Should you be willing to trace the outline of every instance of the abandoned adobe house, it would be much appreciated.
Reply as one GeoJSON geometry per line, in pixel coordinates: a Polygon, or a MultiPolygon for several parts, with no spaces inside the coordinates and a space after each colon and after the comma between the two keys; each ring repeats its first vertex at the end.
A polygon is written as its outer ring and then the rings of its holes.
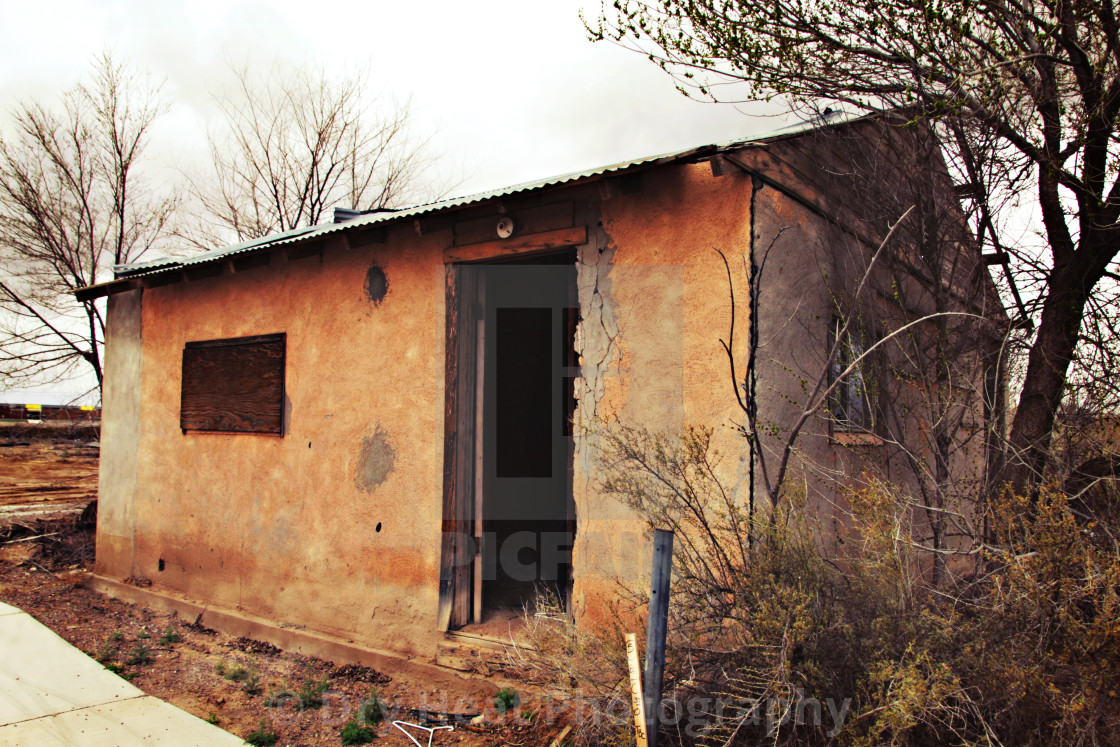
{"type": "MultiPolygon", "coordinates": [[[[732,424],[740,418],[724,348],[731,316],[728,275],[716,248],[731,262],[739,330],[750,329],[747,268],[766,252],[766,292],[757,298],[767,361],[820,359],[836,304],[826,248],[835,241],[853,242],[851,195],[830,194],[821,175],[829,144],[810,139],[819,126],[721,146],[709,146],[409,209],[365,214],[338,212],[335,223],[298,229],[183,260],[161,260],[118,268],[115,280],[78,291],[81,299],[109,296],[95,586],[116,595],[142,593],[149,602],[204,612],[208,625],[249,631],[283,645],[293,628],[351,645],[430,660],[451,631],[487,631],[486,620],[521,605],[541,583],[557,591],[576,620],[596,619],[616,596],[617,582],[648,573],[649,538],[639,517],[598,490],[595,428],[613,420],[673,433],[692,423],[715,426],[729,483],[746,489],[752,462],[732,424]]],[[[803,452],[841,472],[879,461],[883,440],[862,414],[867,398],[851,386],[810,430],[803,452]]],[[[782,388],[797,388],[795,369],[759,359],[757,397],[783,410],[782,388]]],[[[882,130],[874,121],[830,126],[858,142],[882,130]]],[[[731,343],[740,365],[751,357],[749,335],[741,331],[731,343]]]]}

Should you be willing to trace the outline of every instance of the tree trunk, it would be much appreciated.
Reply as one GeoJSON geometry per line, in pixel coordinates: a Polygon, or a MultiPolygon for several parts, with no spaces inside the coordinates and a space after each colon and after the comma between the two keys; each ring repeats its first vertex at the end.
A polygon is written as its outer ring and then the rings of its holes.
{"type": "Polygon", "coordinates": [[[1003,480],[995,486],[997,490],[1008,484],[1019,493],[1029,491],[1039,483],[1043,476],[1057,410],[1063,396],[1067,372],[1074,354],[1090,289],[1097,283],[1094,273],[1084,266],[1088,263],[1072,262],[1054,270],[1044,304],[1036,339],[1030,350],[1026,375],[1009,436],[1009,451],[1003,480]]]}

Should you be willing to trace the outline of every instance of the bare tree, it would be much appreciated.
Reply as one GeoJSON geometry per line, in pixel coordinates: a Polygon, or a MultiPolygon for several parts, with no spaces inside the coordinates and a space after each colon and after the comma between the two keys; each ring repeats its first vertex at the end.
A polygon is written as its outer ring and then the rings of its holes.
{"type": "Polygon", "coordinates": [[[425,142],[413,136],[409,103],[382,98],[372,99],[367,95],[368,75],[361,73],[331,79],[323,69],[273,67],[265,77],[254,77],[245,66],[234,70],[238,84],[233,94],[218,101],[224,128],[209,135],[213,172],[213,180],[196,182],[193,190],[203,210],[204,230],[192,240],[206,249],[223,240],[230,230],[241,241],[321,222],[326,211],[336,206],[364,210],[392,207],[418,194],[418,181],[429,164],[425,142]]]}
{"type": "Polygon", "coordinates": [[[922,0],[849,0],[839,3],[792,0],[765,0],[753,3],[623,0],[604,10],[590,31],[594,38],[608,38],[644,53],[676,77],[682,90],[707,99],[785,96],[811,108],[826,100],[862,111],[905,110],[915,118],[933,123],[957,173],[960,192],[977,206],[973,229],[999,259],[1016,246],[999,232],[1001,198],[1018,192],[1026,176],[1044,227],[1048,246],[1044,256],[1020,253],[1020,268],[1037,270],[1040,299],[1021,392],[1008,439],[1012,457],[1006,477],[1020,489],[1037,484],[1043,477],[1053,427],[1090,299],[1101,280],[1113,272],[1120,244],[1120,32],[1113,0],[1052,0],[953,2],[922,0]]]}
{"type": "Polygon", "coordinates": [[[150,191],[138,173],[152,123],[161,113],[160,87],[104,53],[94,60],[91,81],[66,91],[58,111],[38,102],[24,102],[14,110],[0,147],[0,374],[12,381],[60,380],[75,374],[84,365],[90,366],[100,388],[102,374],[100,346],[104,338],[104,316],[96,301],[77,302],[71,292],[106,279],[114,265],[136,261],[159,241],[177,202],[150,191]]]}

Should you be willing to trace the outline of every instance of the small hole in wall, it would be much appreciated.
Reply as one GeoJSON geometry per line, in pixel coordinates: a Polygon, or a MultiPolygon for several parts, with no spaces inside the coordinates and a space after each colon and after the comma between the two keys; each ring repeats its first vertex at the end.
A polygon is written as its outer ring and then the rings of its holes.
{"type": "Polygon", "coordinates": [[[307,448],[311,449],[312,445],[310,441],[307,448]]]}
{"type": "Polygon", "coordinates": [[[387,279],[384,270],[375,264],[372,264],[368,271],[365,285],[365,289],[367,296],[375,305],[379,305],[383,300],[387,294],[388,286],[387,279]]]}
{"type": "Polygon", "coordinates": [[[375,529],[375,532],[379,533],[381,530],[382,526],[381,522],[377,522],[375,529]]]}
{"type": "Polygon", "coordinates": [[[165,570],[165,563],[164,559],[160,558],[158,561],[158,570],[161,572],[165,570]]]}

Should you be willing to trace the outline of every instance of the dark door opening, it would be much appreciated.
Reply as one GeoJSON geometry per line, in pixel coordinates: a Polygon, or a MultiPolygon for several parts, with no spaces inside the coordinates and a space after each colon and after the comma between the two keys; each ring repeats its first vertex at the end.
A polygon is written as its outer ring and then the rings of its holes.
{"type": "Polygon", "coordinates": [[[572,386],[579,373],[574,341],[578,305],[574,251],[496,263],[459,266],[457,273],[455,329],[456,398],[448,412],[454,431],[455,476],[450,494],[445,495],[444,572],[441,576],[441,617],[451,629],[469,626],[473,632],[505,632],[505,624],[544,591],[567,608],[571,585],[571,555],[575,525],[572,495],[572,418],[575,402],[572,386]]]}
{"type": "Polygon", "coordinates": [[[483,490],[482,513],[483,558],[481,598],[481,622],[489,611],[520,610],[540,593],[547,593],[566,606],[570,585],[574,520],[571,496],[571,426],[574,367],[575,270],[573,253],[487,267],[485,274],[485,386],[483,392],[483,490]]]}

